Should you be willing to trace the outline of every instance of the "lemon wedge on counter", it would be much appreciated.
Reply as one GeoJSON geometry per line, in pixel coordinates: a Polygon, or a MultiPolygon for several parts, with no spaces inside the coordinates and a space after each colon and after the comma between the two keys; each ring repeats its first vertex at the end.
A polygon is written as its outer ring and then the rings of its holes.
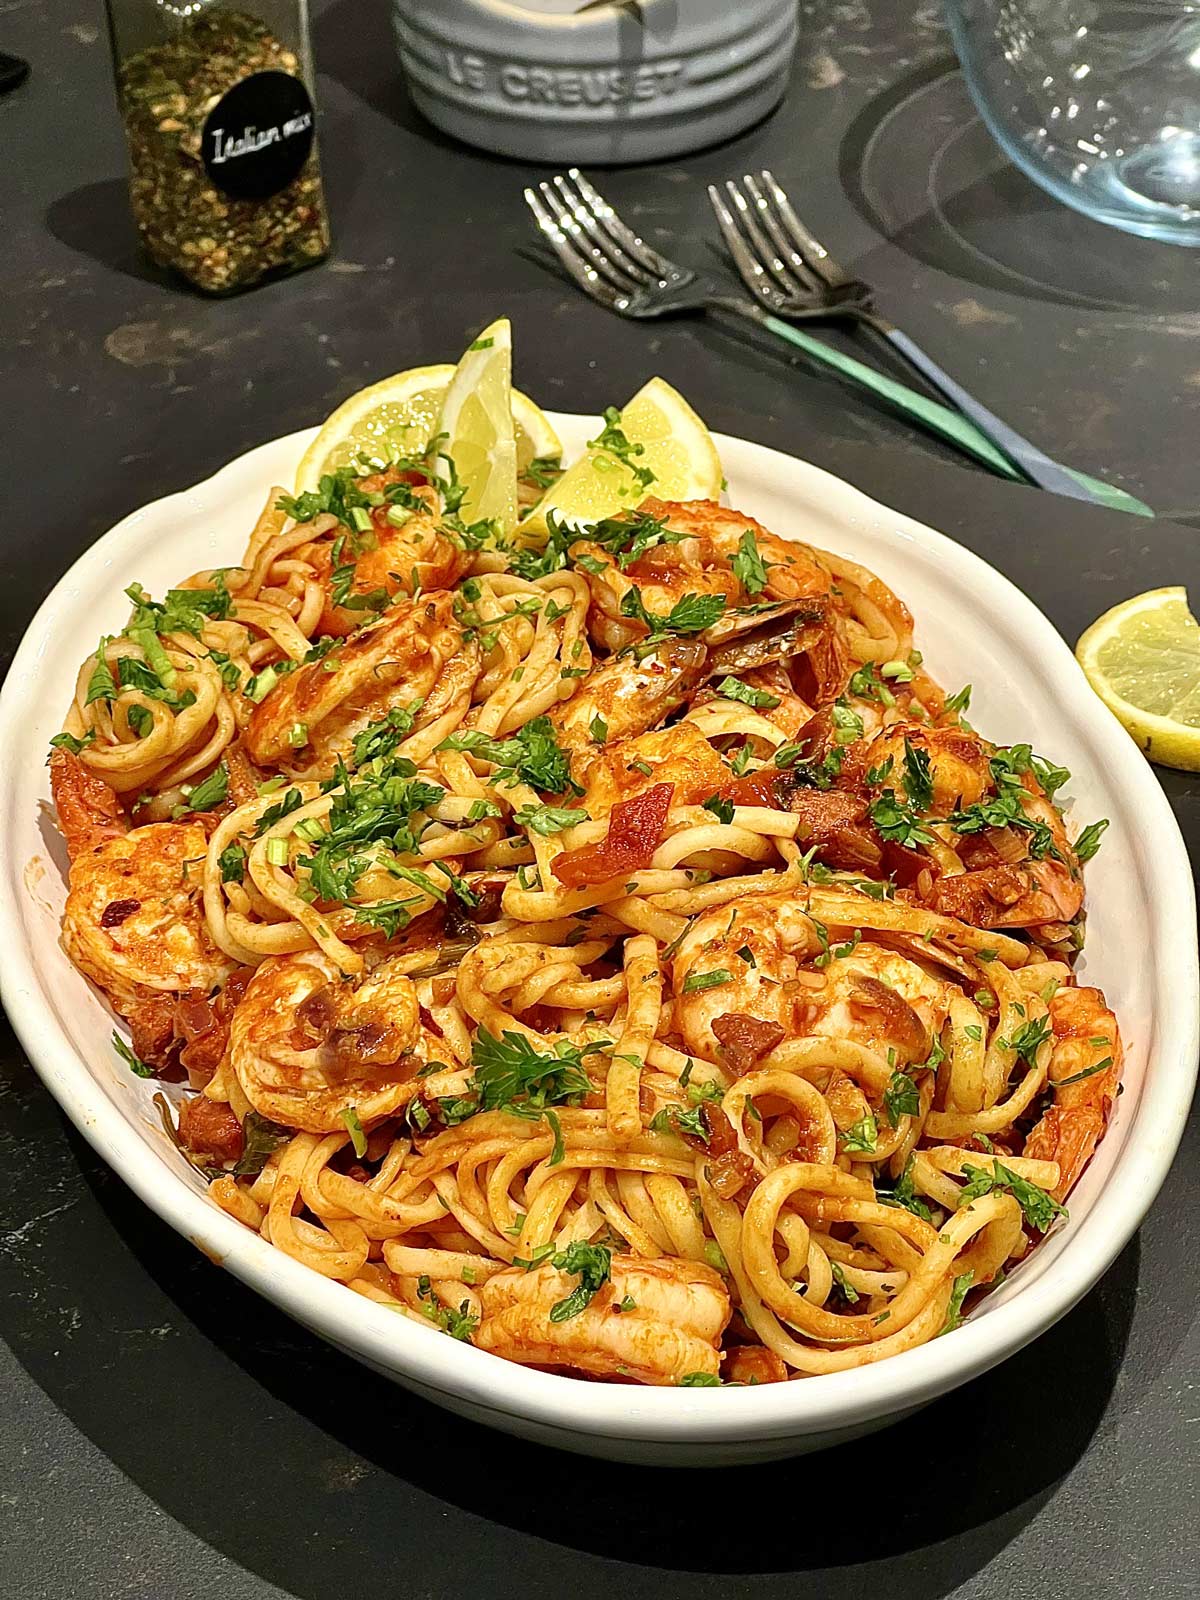
{"type": "Polygon", "coordinates": [[[1076,655],[1090,684],[1151,760],[1186,771],[1200,771],[1200,625],[1190,611],[1185,588],[1177,586],[1149,590],[1110,609],[1087,629],[1076,646],[1076,655]]]}
{"type": "Polygon", "coordinates": [[[575,526],[595,522],[635,506],[650,494],[665,500],[717,499],[723,478],[719,456],[707,427],[683,397],[661,378],[652,378],[620,411],[607,435],[598,429],[593,444],[554,484],[521,525],[522,536],[546,536],[546,515],[552,509],[559,521],[575,526]]]}

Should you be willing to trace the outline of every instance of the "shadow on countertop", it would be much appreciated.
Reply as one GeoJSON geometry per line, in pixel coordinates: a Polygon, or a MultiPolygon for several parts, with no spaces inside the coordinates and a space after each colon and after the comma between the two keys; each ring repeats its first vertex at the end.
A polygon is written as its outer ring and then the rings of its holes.
{"type": "MultiPolygon", "coordinates": [[[[978,116],[953,53],[943,53],[913,68],[866,104],[846,130],[839,152],[839,175],[844,192],[865,220],[886,240],[916,260],[968,285],[1021,296],[1026,300],[1089,310],[1154,315],[1197,312],[1195,264],[1191,250],[1137,237],[1082,215],[1047,194],[1007,159],[978,116]]],[[[870,281],[870,262],[857,261],[854,268],[870,281]]]]}
{"type": "MultiPolygon", "coordinates": [[[[4,1333],[27,1372],[81,1431],[170,1516],[239,1564],[302,1600],[392,1592],[398,1577],[412,1594],[508,1594],[529,1565],[549,1593],[660,1594],[664,1571],[678,1574],[672,1592],[726,1594],[755,1578],[818,1576],[822,1600],[851,1600],[886,1567],[887,1592],[897,1600],[938,1600],[981,1569],[1032,1519],[1086,1450],[1104,1415],[1123,1357],[1138,1284],[1139,1248],[1136,1239],[1086,1300],[1042,1339],[992,1372],[888,1431],[826,1453],[761,1467],[685,1472],[617,1465],[559,1454],[493,1433],[439,1411],[323,1345],[177,1239],[67,1130],[78,1202],[46,1218],[24,1264],[18,1252],[0,1253],[4,1333]],[[46,1310],[57,1301],[72,1308],[70,1334],[46,1310]]],[[[12,1083],[45,1138],[63,1146],[63,1120],[31,1080],[12,1083]]]]}
{"type": "MultiPolygon", "coordinates": [[[[183,276],[156,265],[141,247],[132,213],[128,177],[123,174],[89,183],[63,193],[48,205],[44,218],[47,231],[68,248],[107,269],[160,288],[173,289],[197,301],[212,303],[226,297],[208,295],[195,288],[183,276]]],[[[320,152],[323,183],[333,237],[333,253],[336,257],[340,225],[352,207],[363,176],[363,156],[359,131],[352,117],[335,111],[322,115],[320,152]]]]}

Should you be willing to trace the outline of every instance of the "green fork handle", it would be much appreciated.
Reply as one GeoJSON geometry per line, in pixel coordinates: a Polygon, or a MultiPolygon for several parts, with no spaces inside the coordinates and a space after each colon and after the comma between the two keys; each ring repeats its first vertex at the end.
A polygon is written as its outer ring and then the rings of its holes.
{"type": "MultiPolygon", "coordinates": [[[[1020,469],[960,412],[927,397],[771,314],[764,314],[754,319],[776,336],[887,401],[893,407],[1001,475],[1022,483],[1027,481],[1020,469]]],[[[1108,507],[1146,517],[1155,515],[1149,506],[1121,489],[1067,467],[1067,471],[1108,507]]]]}

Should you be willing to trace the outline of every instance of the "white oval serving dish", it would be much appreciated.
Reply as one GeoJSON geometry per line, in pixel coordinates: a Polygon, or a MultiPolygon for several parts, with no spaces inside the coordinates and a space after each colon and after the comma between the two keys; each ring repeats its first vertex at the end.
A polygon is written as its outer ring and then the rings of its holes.
{"type": "MultiPolygon", "coordinates": [[[[187,572],[237,560],[270,485],[287,482],[311,433],[301,432],[250,451],[200,485],[134,512],[95,544],[53,589],[26,632],[0,697],[0,803],[6,826],[0,840],[0,995],[35,1068],[76,1126],[142,1199],[199,1249],[318,1334],[387,1376],[460,1413],[520,1435],[591,1454],[666,1464],[719,1464],[784,1456],[827,1446],[895,1420],[992,1366],[1041,1333],[1075,1304],[1112,1262],[1147,1212],[1175,1154],[1195,1083],[1200,1010],[1192,875],[1183,841],[1162,791],[1140,753],[1088,687],[1067,646],[1030,600],[973,554],[815,467],[743,440],[718,436],[732,501],[776,531],[838,550],[870,566],[910,604],[930,669],[948,687],[973,682],[972,720],[998,741],[1026,740],[1076,774],[1066,790],[1081,820],[1112,819],[1101,852],[1088,870],[1088,944],[1082,970],[1107,991],[1128,1046],[1125,1086],[1106,1139],[1071,1198],[1070,1216],[953,1335],[863,1369],[758,1388],[668,1390],[592,1383],[518,1367],[401,1318],[304,1268],[219,1211],[164,1138],[146,1083],[123,1071],[109,1044],[112,1017],[57,944],[64,856],[49,810],[45,752],[71,694],[80,655],[102,631],[118,631],[128,612],[121,590],[135,578],[157,594],[187,572]]],[[[554,416],[570,454],[596,431],[596,419],[554,416]]]]}

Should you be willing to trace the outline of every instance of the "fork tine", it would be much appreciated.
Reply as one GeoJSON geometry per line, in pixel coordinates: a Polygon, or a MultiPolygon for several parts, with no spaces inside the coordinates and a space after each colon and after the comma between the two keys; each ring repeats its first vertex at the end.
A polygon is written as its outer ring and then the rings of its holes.
{"type": "Polygon", "coordinates": [[[722,195],[715,185],[710,184],[706,189],[724,241],[742,281],[755,297],[771,311],[781,310],[784,296],[765,269],[748,248],[722,195]]]}
{"type": "Polygon", "coordinates": [[[747,174],[742,180],[752,208],[751,214],[764,227],[781,262],[809,293],[818,292],[825,287],[824,280],[812,271],[804,257],[785,233],[770,203],[753,177],[747,174]]]}
{"type": "Polygon", "coordinates": [[[761,181],[788,236],[800,252],[811,271],[819,275],[829,287],[840,287],[852,280],[847,273],[799,219],[792,207],[786,192],[769,169],[763,169],[760,174],[761,181]]]}
{"type": "Polygon", "coordinates": [[[806,295],[811,292],[808,284],[789,271],[787,264],[780,258],[760,226],[754,205],[741,190],[735,180],[727,180],[725,186],[726,192],[730,199],[735,220],[755,257],[783,292],[788,296],[806,295]]]}
{"type": "Polygon", "coordinates": [[[655,281],[655,276],[640,263],[632,258],[611,235],[586,199],[572,189],[566,176],[558,173],[550,180],[568,212],[593,245],[603,253],[606,248],[613,264],[634,284],[645,286],[655,281]]]}
{"type": "Polygon", "coordinates": [[[618,310],[621,297],[587,262],[533,189],[528,187],[524,191],[524,197],[542,234],[573,281],[591,298],[610,310],[618,310]]]}
{"type": "Polygon", "coordinates": [[[623,221],[612,206],[577,168],[573,167],[566,174],[575,184],[591,212],[616,242],[647,271],[660,279],[687,275],[687,270],[662,255],[651,247],[623,221]]]}
{"type": "Polygon", "coordinates": [[[544,203],[555,219],[563,233],[569,237],[576,250],[595,271],[607,278],[616,289],[626,295],[640,287],[640,280],[628,276],[610,258],[601,245],[587,235],[551,183],[543,181],[538,184],[538,191],[544,203]]]}

